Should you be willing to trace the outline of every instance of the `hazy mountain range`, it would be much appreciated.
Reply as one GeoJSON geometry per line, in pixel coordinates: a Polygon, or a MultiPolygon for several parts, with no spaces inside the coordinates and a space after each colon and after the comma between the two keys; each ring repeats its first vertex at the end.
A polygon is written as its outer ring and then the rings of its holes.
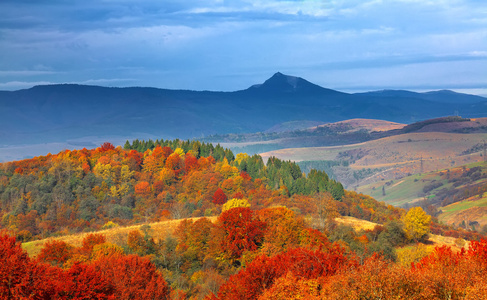
{"type": "Polygon", "coordinates": [[[115,88],[69,84],[47,85],[16,91],[0,91],[0,145],[8,145],[55,142],[87,136],[136,136],[143,133],[166,139],[173,138],[198,138],[213,134],[263,132],[279,124],[292,121],[334,122],[354,118],[379,119],[404,123],[457,114],[463,117],[487,117],[487,98],[448,91],[439,91],[424,93],[390,90],[351,94],[324,88],[297,77],[277,73],[261,84],[253,85],[247,89],[233,92],[175,90],[137,87],[115,88]]]}

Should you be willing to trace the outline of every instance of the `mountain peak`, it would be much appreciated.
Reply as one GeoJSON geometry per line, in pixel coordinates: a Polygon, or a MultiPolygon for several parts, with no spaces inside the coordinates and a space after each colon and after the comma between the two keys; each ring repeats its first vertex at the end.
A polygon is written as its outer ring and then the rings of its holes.
{"type": "Polygon", "coordinates": [[[270,78],[264,82],[263,86],[275,87],[279,87],[284,88],[284,91],[291,91],[296,90],[304,85],[314,85],[299,77],[292,76],[286,75],[280,72],[277,72],[270,78]]]}
{"type": "Polygon", "coordinates": [[[256,89],[267,92],[278,93],[313,93],[327,91],[332,91],[338,93],[337,91],[329,90],[314,84],[300,77],[292,76],[278,72],[268,79],[262,84],[254,85],[249,89],[256,89]]]}

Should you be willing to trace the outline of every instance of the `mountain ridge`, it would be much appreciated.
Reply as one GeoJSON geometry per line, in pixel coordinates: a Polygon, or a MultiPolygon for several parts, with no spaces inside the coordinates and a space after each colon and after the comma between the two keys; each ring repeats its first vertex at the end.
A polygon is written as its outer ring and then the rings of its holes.
{"type": "Polygon", "coordinates": [[[180,90],[176,90],[147,87],[105,87],[93,85],[66,84],[42,85],[16,91],[0,91],[0,137],[4,145],[29,144],[62,141],[89,136],[131,136],[142,133],[167,138],[193,139],[216,134],[262,132],[279,124],[300,120],[313,120],[325,123],[357,118],[378,119],[401,123],[405,123],[451,115],[458,112],[465,117],[487,116],[487,100],[477,103],[453,103],[433,101],[422,94],[407,98],[392,96],[387,97],[367,94],[349,94],[319,86],[299,77],[291,76],[278,72],[261,84],[233,92],[180,90]]]}

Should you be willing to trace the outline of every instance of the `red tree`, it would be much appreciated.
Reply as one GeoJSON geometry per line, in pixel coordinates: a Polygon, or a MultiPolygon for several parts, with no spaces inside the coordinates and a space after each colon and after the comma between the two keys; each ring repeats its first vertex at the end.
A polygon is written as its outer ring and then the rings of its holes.
{"type": "Polygon", "coordinates": [[[221,188],[218,188],[215,192],[212,198],[213,198],[213,203],[220,205],[225,203],[227,201],[227,197],[226,195],[221,188]]]}
{"type": "Polygon", "coordinates": [[[110,299],[121,299],[119,298],[115,298],[114,293],[114,287],[108,278],[104,276],[102,272],[98,270],[96,270],[94,266],[79,263],[75,263],[70,269],[65,272],[62,286],[63,288],[60,292],[61,299],[95,299],[99,300],[110,299]]]}
{"type": "Polygon", "coordinates": [[[100,148],[101,151],[107,151],[115,149],[114,145],[108,142],[106,142],[102,144],[100,148]]]}
{"type": "Polygon", "coordinates": [[[129,255],[127,256],[117,256],[98,260],[94,263],[97,269],[104,273],[105,277],[110,279],[115,289],[115,295],[116,299],[169,299],[169,287],[161,274],[151,262],[148,258],[135,255],[129,255]]]}
{"type": "Polygon", "coordinates": [[[286,274],[291,273],[295,278],[304,279],[313,279],[335,275],[341,269],[353,265],[359,265],[356,261],[350,260],[343,254],[343,250],[337,246],[325,251],[313,251],[302,248],[296,248],[272,257],[268,257],[263,255],[256,258],[244,269],[235,275],[231,276],[229,280],[224,284],[220,288],[217,299],[230,299],[235,300],[242,299],[258,299],[261,294],[267,289],[271,288],[275,281],[286,274]]]}
{"type": "Polygon", "coordinates": [[[4,234],[0,234],[0,299],[53,299],[58,291],[60,274],[63,270],[43,264],[37,264],[29,259],[28,255],[21,249],[21,244],[16,242],[15,238],[4,234]]]}
{"type": "Polygon", "coordinates": [[[53,241],[47,241],[44,245],[37,257],[39,261],[46,262],[54,265],[61,266],[68,260],[73,256],[74,248],[70,245],[63,241],[51,240],[53,241]]]}
{"type": "Polygon", "coordinates": [[[266,224],[255,217],[254,213],[251,209],[244,207],[238,207],[226,211],[221,214],[218,219],[220,229],[224,231],[224,237],[221,242],[222,251],[228,255],[231,259],[235,260],[240,258],[244,251],[252,251],[257,250],[262,243],[264,235],[264,231],[266,224]]]}

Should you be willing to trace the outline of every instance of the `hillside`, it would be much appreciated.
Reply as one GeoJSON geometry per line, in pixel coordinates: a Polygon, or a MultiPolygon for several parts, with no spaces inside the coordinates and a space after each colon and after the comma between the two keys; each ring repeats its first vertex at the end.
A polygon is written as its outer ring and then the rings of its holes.
{"type": "MultiPolygon", "coordinates": [[[[326,173],[314,170],[305,175],[295,163],[271,157],[265,163],[259,155],[233,154],[229,149],[196,141],[166,140],[136,140],[125,144],[123,149],[106,143],[95,149],[67,150],[56,154],[0,164],[0,211],[1,215],[0,250],[0,264],[9,270],[22,265],[20,272],[6,272],[23,278],[38,273],[22,291],[52,295],[76,293],[87,285],[92,292],[124,298],[129,294],[141,299],[160,292],[167,298],[198,299],[209,297],[220,299],[238,299],[235,293],[257,299],[260,294],[269,292],[258,284],[258,288],[234,289],[251,283],[234,284],[242,275],[250,281],[260,280],[262,274],[274,274],[276,282],[285,276],[307,276],[311,269],[316,278],[338,275],[351,266],[360,272],[365,271],[368,260],[394,267],[395,272],[407,272],[411,262],[418,262],[424,257],[436,257],[429,245],[464,244],[463,238],[473,241],[482,237],[479,233],[455,229],[437,223],[419,207],[406,211],[378,201],[368,196],[345,190],[341,184],[329,178],[326,173]],[[14,240],[24,241],[23,247],[32,257],[27,256],[14,240]],[[106,285],[102,290],[93,287],[95,283],[106,285]],[[439,234],[452,236],[456,239],[435,236],[439,234]],[[256,272],[247,277],[246,272],[256,272]]],[[[476,258],[483,244],[473,243],[470,255],[476,258]]],[[[467,260],[468,266],[476,267],[473,260],[467,260]]],[[[325,282],[337,283],[340,279],[334,278],[325,282]]],[[[23,283],[14,282],[15,289],[23,283]]]]}
{"type": "Polygon", "coordinates": [[[309,130],[316,130],[323,127],[335,127],[344,126],[350,128],[349,131],[356,131],[365,130],[368,132],[380,132],[403,128],[403,127],[407,125],[382,120],[366,119],[350,119],[352,120],[347,120],[330,124],[319,125],[319,126],[309,128],[309,130]]]}
{"type": "MultiPolygon", "coordinates": [[[[355,118],[382,119],[402,123],[409,123],[413,120],[422,120],[451,115],[457,111],[465,117],[477,117],[486,115],[485,98],[478,97],[476,103],[462,101],[463,97],[471,99],[471,95],[456,94],[455,103],[441,102],[441,96],[433,102],[425,96],[404,99],[391,95],[387,97],[362,94],[349,94],[324,88],[297,77],[276,73],[264,83],[233,92],[190,91],[135,87],[127,88],[110,88],[69,84],[37,86],[30,89],[15,91],[0,91],[0,134],[1,146],[44,144],[49,143],[63,143],[68,148],[73,148],[73,143],[89,144],[104,139],[134,138],[143,136],[173,138],[198,138],[218,134],[263,132],[279,124],[301,120],[326,123],[355,118]]],[[[7,155],[14,159],[20,159],[13,148],[7,155]]]]}
{"type": "Polygon", "coordinates": [[[346,162],[347,169],[338,168],[333,177],[342,182],[349,188],[383,180],[397,180],[410,174],[432,171],[479,161],[482,161],[482,146],[487,134],[470,134],[423,132],[417,132],[393,136],[351,145],[323,147],[290,148],[266,152],[261,154],[264,159],[274,156],[284,160],[290,160],[298,162],[311,161],[319,165],[318,161],[331,161],[346,162]],[[358,178],[354,177],[353,172],[361,172],[365,174],[358,178]]]}
{"type": "Polygon", "coordinates": [[[398,206],[420,205],[424,207],[434,205],[434,209],[429,210],[431,213],[437,216],[440,221],[446,224],[458,226],[465,228],[474,228],[479,230],[485,225],[487,225],[486,212],[487,201],[485,197],[485,188],[487,185],[487,167],[484,162],[480,162],[457,167],[453,167],[437,171],[414,175],[405,177],[399,180],[395,180],[378,182],[359,187],[357,191],[371,196],[379,200],[398,206]]]}
{"type": "MultiPolygon", "coordinates": [[[[461,133],[487,133],[487,118],[472,119],[455,116],[450,116],[415,122],[407,125],[398,123],[381,120],[365,119],[353,119],[319,125],[301,129],[259,133],[240,134],[213,135],[202,139],[206,141],[221,143],[237,152],[259,153],[288,148],[348,145],[411,133],[426,132],[461,133]]],[[[304,124],[301,122],[295,125],[304,124]]]]}

